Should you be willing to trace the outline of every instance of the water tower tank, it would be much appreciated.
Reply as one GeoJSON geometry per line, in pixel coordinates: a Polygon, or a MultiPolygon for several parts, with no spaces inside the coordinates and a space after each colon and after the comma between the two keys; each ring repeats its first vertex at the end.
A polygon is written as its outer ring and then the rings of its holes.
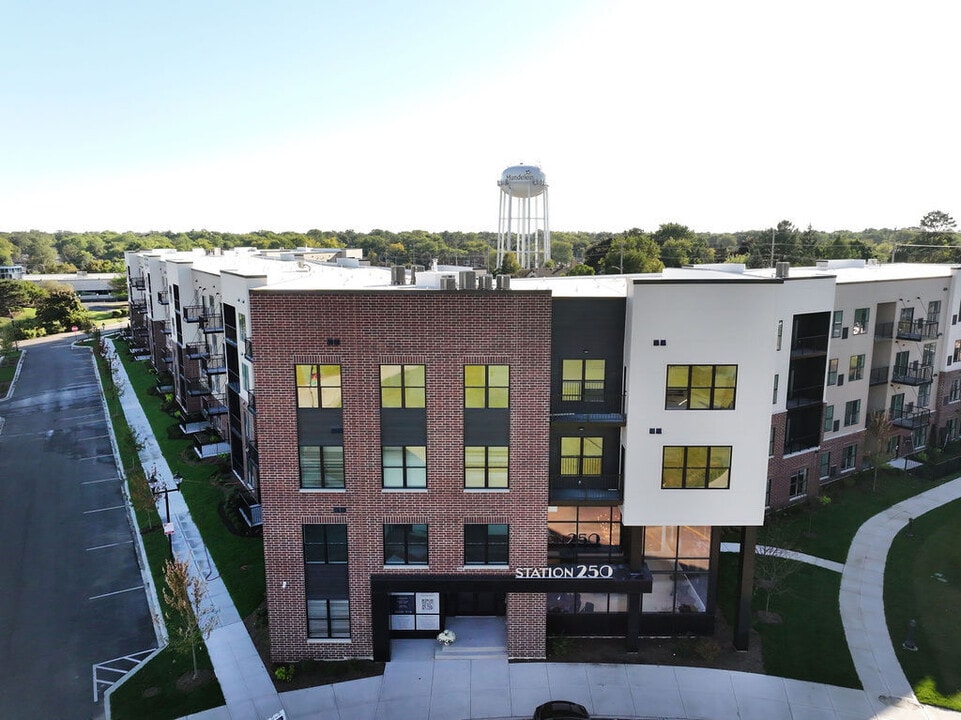
{"type": "Polygon", "coordinates": [[[524,198],[531,198],[541,195],[547,187],[545,174],[538,166],[516,165],[504,170],[498,183],[504,193],[513,197],[524,198]]]}
{"type": "Polygon", "coordinates": [[[498,185],[501,190],[498,232],[497,265],[501,265],[507,253],[513,253],[521,268],[528,269],[542,267],[547,264],[551,257],[548,212],[548,187],[545,175],[539,166],[521,164],[509,167],[502,172],[498,185]]]}

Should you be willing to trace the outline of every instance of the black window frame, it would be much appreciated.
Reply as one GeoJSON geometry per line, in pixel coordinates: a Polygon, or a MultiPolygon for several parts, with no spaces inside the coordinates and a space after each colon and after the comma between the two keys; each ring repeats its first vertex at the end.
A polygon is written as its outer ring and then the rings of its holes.
{"type": "Polygon", "coordinates": [[[496,523],[478,524],[470,523],[464,525],[464,566],[505,566],[509,565],[509,544],[510,528],[507,523],[496,523]],[[492,528],[503,528],[505,532],[501,535],[492,534],[492,528]],[[477,536],[472,538],[471,534],[477,536]],[[473,549],[475,553],[469,551],[473,549]]]}
{"type": "Polygon", "coordinates": [[[737,397],[738,364],[729,363],[692,363],[688,364],[669,364],[666,369],[665,392],[665,410],[700,411],[735,410],[737,397]],[[710,385],[694,385],[695,368],[707,368],[711,368],[711,380],[710,385]],[[691,402],[693,392],[706,390],[710,393],[707,407],[693,407],[691,402]],[[718,368],[733,368],[733,385],[718,385],[718,368]],[[686,384],[671,385],[672,369],[687,368],[687,374],[686,384]],[[731,392],[730,404],[719,405],[718,395],[721,390],[731,392]]]}
{"type": "Polygon", "coordinates": [[[305,490],[326,489],[332,489],[341,490],[346,488],[346,476],[344,458],[344,445],[299,445],[298,450],[300,488],[305,490]],[[313,483],[305,483],[304,451],[314,451],[318,452],[317,463],[319,471],[319,476],[317,481],[313,483]],[[337,458],[328,457],[328,451],[339,450],[339,464],[337,458]],[[339,484],[335,481],[339,470],[339,484]]]}
{"type": "Polygon", "coordinates": [[[429,526],[425,523],[407,523],[403,524],[385,523],[383,527],[383,566],[429,566],[429,526]],[[412,559],[412,549],[419,549],[423,548],[423,561],[412,559]],[[423,542],[419,540],[414,528],[423,528],[423,542]],[[400,539],[396,539],[391,533],[400,533],[400,539]],[[398,555],[392,552],[398,548],[403,552],[398,555]],[[398,560],[391,560],[392,557],[398,557],[398,560]]]}

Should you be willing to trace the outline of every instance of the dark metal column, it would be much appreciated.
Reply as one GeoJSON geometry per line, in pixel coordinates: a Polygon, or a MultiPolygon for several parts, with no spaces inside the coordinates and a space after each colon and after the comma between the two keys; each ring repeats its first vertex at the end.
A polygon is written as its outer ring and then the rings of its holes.
{"type": "Polygon", "coordinates": [[[751,612],[755,567],[755,552],[757,537],[757,526],[746,526],[741,528],[737,601],[737,613],[734,632],[734,646],[736,650],[747,651],[749,646],[749,633],[751,625],[751,612]]]}

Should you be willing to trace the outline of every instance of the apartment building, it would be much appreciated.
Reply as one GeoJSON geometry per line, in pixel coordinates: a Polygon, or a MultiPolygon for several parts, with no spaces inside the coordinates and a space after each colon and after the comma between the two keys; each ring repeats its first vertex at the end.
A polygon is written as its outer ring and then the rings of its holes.
{"type": "MultiPolygon", "coordinates": [[[[128,255],[133,333],[147,336],[153,362],[169,369],[187,429],[218,445],[249,497],[248,520],[263,524],[272,653],[276,661],[362,657],[389,659],[391,638],[433,637],[452,616],[489,615],[504,618],[511,658],[543,658],[548,634],[620,636],[631,649],[641,636],[713,631],[721,528],[738,527],[742,540],[738,584],[741,601],[751,596],[754,536],[766,513],[816,495],[822,485],[863,467],[868,419],[880,411],[891,421],[890,453],[900,457],[957,437],[961,414],[961,299],[955,266],[830,261],[811,268],[749,270],[737,265],[700,266],[649,275],[495,280],[464,268],[371,268],[355,259],[317,259],[304,249],[268,257],[250,250],[214,256],[156,251],[128,255]]],[[[749,603],[740,601],[734,642],[746,647],[749,603]]]]}

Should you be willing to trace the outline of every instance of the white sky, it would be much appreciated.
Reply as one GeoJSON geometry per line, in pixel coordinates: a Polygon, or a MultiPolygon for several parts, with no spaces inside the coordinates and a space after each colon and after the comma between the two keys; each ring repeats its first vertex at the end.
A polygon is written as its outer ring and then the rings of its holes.
{"type": "Polygon", "coordinates": [[[167,0],[163,2],[0,0],[0,229],[216,230],[496,230],[500,172],[518,162],[541,164],[549,182],[551,227],[555,230],[655,229],[662,222],[680,222],[702,232],[770,227],[782,219],[823,230],[912,226],[930,209],[961,216],[957,37],[961,4],[952,0],[904,2],[810,1],[581,2],[576,0],[359,2],[324,0],[167,0]]]}

